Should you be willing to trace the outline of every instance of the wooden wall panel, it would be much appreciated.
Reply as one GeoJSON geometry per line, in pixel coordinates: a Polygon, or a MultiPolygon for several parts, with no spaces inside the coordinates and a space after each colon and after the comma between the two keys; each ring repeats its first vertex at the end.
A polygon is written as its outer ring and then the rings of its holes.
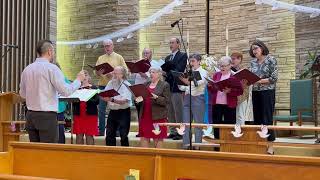
{"type": "Polygon", "coordinates": [[[14,44],[20,47],[17,49],[12,49],[7,53],[8,47],[0,47],[0,53],[1,57],[0,62],[0,92],[4,92],[11,91],[18,92],[19,90],[20,77],[22,70],[36,58],[35,46],[38,40],[43,39],[48,39],[49,37],[49,4],[49,0],[0,0],[0,7],[0,45],[5,44],[14,44]]]}

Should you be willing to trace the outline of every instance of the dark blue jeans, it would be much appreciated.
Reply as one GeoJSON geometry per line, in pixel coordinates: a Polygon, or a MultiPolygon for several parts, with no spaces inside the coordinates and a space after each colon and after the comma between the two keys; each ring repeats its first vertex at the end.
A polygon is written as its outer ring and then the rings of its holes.
{"type": "MultiPolygon", "coordinates": [[[[65,144],[65,128],[64,124],[59,124],[58,127],[58,132],[59,136],[58,143],[63,144],[65,144]]],[[[59,122],[63,122],[65,121],[64,118],[64,112],[60,113],[57,114],[57,119],[59,122]]]]}
{"type": "MultiPolygon", "coordinates": [[[[106,120],[106,109],[107,105],[105,101],[100,97],[99,98],[98,112],[99,126],[99,134],[104,136],[105,132],[106,122],[105,124],[106,120]]],[[[102,90],[106,87],[104,86],[99,86],[99,89],[102,90]]]]}

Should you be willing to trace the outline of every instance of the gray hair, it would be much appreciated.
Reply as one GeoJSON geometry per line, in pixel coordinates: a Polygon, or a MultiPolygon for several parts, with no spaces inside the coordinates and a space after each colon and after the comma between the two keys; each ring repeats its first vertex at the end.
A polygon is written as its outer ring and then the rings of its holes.
{"type": "Polygon", "coordinates": [[[103,44],[112,44],[113,46],[113,41],[110,39],[105,39],[103,42],[103,44]]]}
{"type": "Polygon", "coordinates": [[[159,75],[161,81],[162,79],[163,81],[162,71],[161,67],[156,66],[152,66],[150,67],[148,72],[150,73],[152,70],[158,73],[159,73],[160,77],[159,75]]]}
{"type": "Polygon", "coordinates": [[[173,37],[170,39],[175,39],[175,40],[177,43],[178,44],[182,43],[181,42],[179,38],[177,37],[173,37]]]}
{"type": "Polygon", "coordinates": [[[117,66],[113,69],[115,70],[116,69],[122,70],[121,71],[123,75],[123,79],[127,80],[128,78],[128,73],[126,69],[122,66],[117,66]]]}
{"type": "Polygon", "coordinates": [[[152,50],[149,48],[144,48],[142,52],[143,56],[145,52],[145,51],[149,50],[152,55],[152,50]]]}
{"type": "Polygon", "coordinates": [[[195,54],[191,54],[189,57],[189,59],[193,58],[197,60],[197,61],[201,61],[202,58],[200,54],[198,53],[193,53],[195,54]]]}
{"type": "Polygon", "coordinates": [[[231,64],[232,60],[230,56],[225,56],[221,57],[218,63],[220,65],[226,65],[231,64]]]}

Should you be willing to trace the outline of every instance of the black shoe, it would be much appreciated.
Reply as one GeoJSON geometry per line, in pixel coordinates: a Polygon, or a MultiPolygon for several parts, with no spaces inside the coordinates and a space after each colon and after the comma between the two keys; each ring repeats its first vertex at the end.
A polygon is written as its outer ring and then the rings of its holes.
{"type": "Polygon", "coordinates": [[[166,138],[171,139],[177,136],[174,134],[168,134],[170,135],[166,138]]]}
{"type": "Polygon", "coordinates": [[[137,134],[136,137],[140,137],[140,134],[137,134]]]}
{"type": "Polygon", "coordinates": [[[180,135],[177,135],[171,139],[175,140],[181,140],[183,137],[180,135]]]}

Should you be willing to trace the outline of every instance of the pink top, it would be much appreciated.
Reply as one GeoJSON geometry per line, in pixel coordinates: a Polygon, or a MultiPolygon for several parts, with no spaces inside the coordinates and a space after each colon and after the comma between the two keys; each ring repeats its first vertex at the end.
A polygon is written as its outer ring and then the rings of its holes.
{"type": "MultiPolygon", "coordinates": [[[[222,91],[218,91],[217,93],[216,104],[223,104],[223,105],[227,104],[227,95],[222,91]]],[[[230,73],[223,75],[222,73],[220,80],[221,81],[227,79],[231,76],[231,73],[230,73]]]]}

